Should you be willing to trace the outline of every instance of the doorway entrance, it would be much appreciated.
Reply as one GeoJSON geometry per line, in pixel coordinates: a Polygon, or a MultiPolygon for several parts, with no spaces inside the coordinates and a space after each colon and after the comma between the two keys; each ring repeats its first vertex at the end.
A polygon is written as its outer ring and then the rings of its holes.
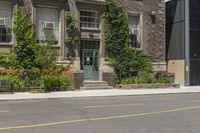
{"type": "Polygon", "coordinates": [[[81,68],[84,72],[84,79],[87,80],[99,80],[99,41],[94,41],[82,40],[81,43],[81,68]]]}

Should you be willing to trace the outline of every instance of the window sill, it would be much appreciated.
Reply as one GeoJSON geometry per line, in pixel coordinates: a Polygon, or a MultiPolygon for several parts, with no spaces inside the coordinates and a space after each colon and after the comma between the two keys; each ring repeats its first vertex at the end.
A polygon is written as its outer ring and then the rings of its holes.
{"type": "Polygon", "coordinates": [[[50,45],[50,47],[56,48],[60,48],[62,46],[58,45],[50,45]]]}
{"type": "Polygon", "coordinates": [[[0,46],[13,46],[13,43],[11,42],[7,43],[0,43],[0,46]]]}
{"type": "MultiPolygon", "coordinates": [[[[56,44],[54,45],[49,45],[52,47],[59,47],[57,48],[61,47],[60,44],[56,44]]],[[[39,43],[37,44],[42,46],[44,45],[47,45],[47,43],[39,43]]]]}
{"type": "Polygon", "coordinates": [[[130,47],[131,49],[135,49],[138,50],[143,51],[141,47],[139,48],[134,47],[130,47]]]}
{"type": "Polygon", "coordinates": [[[58,45],[53,45],[50,47],[59,48],[62,46],[58,45]]]}
{"type": "Polygon", "coordinates": [[[93,28],[81,27],[81,30],[90,30],[97,31],[101,31],[101,29],[99,28],[93,28]]]}

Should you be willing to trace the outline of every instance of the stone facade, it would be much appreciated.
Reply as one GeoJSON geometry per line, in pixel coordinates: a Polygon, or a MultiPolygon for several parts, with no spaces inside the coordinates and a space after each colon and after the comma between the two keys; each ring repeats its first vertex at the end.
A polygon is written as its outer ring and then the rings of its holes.
{"type": "MultiPolygon", "coordinates": [[[[67,48],[64,41],[66,35],[65,30],[65,19],[64,21],[65,12],[70,12],[76,20],[76,25],[78,30],[80,34],[80,41],[77,45],[77,49],[75,51],[76,55],[75,59],[71,65],[75,71],[84,70],[90,63],[91,59],[96,65],[91,67],[91,72],[88,68],[88,73],[91,73],[93,70],[93,74],[98,76],[94,76],[95,80],[103,80],[103,73],[111,73],[114,71],[107,64],[105,60],[104,40],[103,31],[103,20],[101,17],[103,13],[103,6],[106,0],[42,0],[18,0],[23,6],[27,8],[32,15],[32,19],[37,28],[37,16],[38,8],[51,9],[56,9],[58,12],[59,23],[58,32],[59,36],[58,40],[58,44],[53,47],[58,50],[59,54],[58,60],[58,64],[62,64],[67,65],[72,61],[67,60],[67,48]],[[87,55],[93,54],[94,55],[85,57],[84,58],[84,54],[87,55]],[[95,49],[94,45],[98,45],[95,49]],[[94,62],[95,58],[97,62],[94,62]],[[95,69],[97,73],[94,73],[95,69]],[[87,22],[80,22],[85,21],[87,22]]],[[[165,56],[165,0],[117,0],[119,6],[125,5],[129,16],[138,16],[139,18],[140,40],[140,45],[139,49],[143,51],[147,54],[151,55],[156,58],[155,68],[159,71],[166,71],[165,56]]],[[[8,53],[10,48],[15,44],[14,34],[11,42],[5,43],[0,43],[0,53],[8,53]]],[[[12,9],[14,9],[17,2],[17,0],[9,0],[10,3],[12,3],[12,9]]],[[[0,0],[0,2],[8,2],[8,0],[0,0]]]]}

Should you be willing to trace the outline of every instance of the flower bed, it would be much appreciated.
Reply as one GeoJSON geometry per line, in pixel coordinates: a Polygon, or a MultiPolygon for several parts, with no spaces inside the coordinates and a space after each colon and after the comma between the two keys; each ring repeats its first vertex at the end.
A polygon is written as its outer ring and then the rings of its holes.
{"type": "Polygon", "coordinates": [[[17,75],[19,71],[15,69],[1,69],[0,71],[0,75],[17,75]]]}
{"type": "Polygon", "coordinates": [[[48,70],[41,70],[36,68],[31,70],[27,70],[11,69],[4,69],[0,70],[0,80],[6,80],[11,81],[13,87],[13,91],[16,92],[30,92],[34,93],[37,92],[42,92],[61,91],[65,91],[69,89],[71,89],[72,90],[70,86],[71,86],[71,80],[70,78],[73,71],[71,69],[63,67],[54,67],[48,70]]]}

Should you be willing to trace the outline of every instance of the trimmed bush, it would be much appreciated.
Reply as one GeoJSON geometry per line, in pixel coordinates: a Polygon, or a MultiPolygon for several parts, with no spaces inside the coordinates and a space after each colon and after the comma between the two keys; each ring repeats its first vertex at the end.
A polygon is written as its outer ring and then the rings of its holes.
{"type": "Polygon", "coordinates": [[[61,75],[44,75],[46,76],[42,76],[41,81],[41,88],[48,92],[49,91],[53,91],[63,89],[67,89],[68,87],[69,85],[70,87],[70,82],[69,77],[68,77],[61,75]]]}

